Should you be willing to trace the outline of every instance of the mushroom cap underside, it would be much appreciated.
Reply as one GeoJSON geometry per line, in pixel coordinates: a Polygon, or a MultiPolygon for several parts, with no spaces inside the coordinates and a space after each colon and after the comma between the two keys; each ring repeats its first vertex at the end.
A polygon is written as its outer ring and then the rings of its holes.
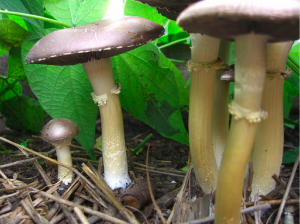
{"type": "Polygon", "coordinates": [[[79,129],[76,123],[69,119],[65,118],[55,118],[47,123],[43,128],[41,132],[41,138],[45,141],[52,144],[62,144],[69,141],[78,135],[79,131],[79,129]]]}
{"type": "Polygon", "coordinates": [[[177,22],[183,29],[190,33],[199,33],[222,39],[233,40],[235,36],[252,33],[268,35],[270,41],[277,41],[294,40],[299,38],[299,14],[300,4],[298,0],[275,1],[270,2],[261,0],[244,1],[230,0],[210,0],[208,1],[203,1],[192,4],[179,15],[177,22]]]}
{"type": "Polygon", "coordinates": [[[24,60],[28,64],[66,65],[71,65],[88,62],[92,59],[98,59],[111,57],[131,50],[149,42],[163,35],[164,31],[163,27],[160,25],[140,17],[129,16],[118,19],[102,20],[87,25],[55,31],[41,38],[31,49],[24,60]]]}

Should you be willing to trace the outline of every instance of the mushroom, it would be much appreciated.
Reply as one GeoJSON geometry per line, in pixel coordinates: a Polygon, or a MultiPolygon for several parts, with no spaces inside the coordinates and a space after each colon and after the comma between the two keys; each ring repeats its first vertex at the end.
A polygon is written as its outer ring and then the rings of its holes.
{"type": "MultiPolygon", "coordinates": [[[[55,146],[57,158],[58,161],[62,163],[71,167],[73,167],[71,154],[69,145],[71,144],[71,140],[78,135],[79,129],[76,123],[69,119],[65,118],[55,118],[47,123],[43,128],[41,132],[41,138],[45,141],[55,146]]],[[[58,166],[58,178],[66,185],[72,182],[73,171],[69,169],[62,166],[58,166]]]]}
{"type": "Polygon", "coordinates": [[[29,63],[53,65],[72,65],[82,63],[85,71],[89,79],[94,91],[92,95],[94,102],[98,104],[100,111],[102,127],[102,144],[104,167],[104,176],[107,183],[112,189],[120,188],[124,188],[131,182],[128,173],[122,112],[118,94],[122,91],[120,84],[115,84],[110,59],[110,57],[132,50],[157,38],[164,33],[163,27],[146,19],[138,17],[129,16],[116,19],[108,19],[95,22],[87,25],[55,31],[47,35],[41,39],[34,45],[25,58],[25,62],[29,63]]]}
{"type": "Polygon", "coordinates": [[[299,1],[288,0],[286,1],[273,1],[271,5],[269,1],[254,0],[250,1],[224,0],[210,0],[197,2],[186,9],[178,18],[185,30],[191,33],[204,33],[210,36],[218,38],[233,40],[235,41],[235,83],[234,99],[229,106],[229,111],[233,116],[222,160],[217,183],[215,213],[216,216],[215,223],[240,223],[240,211],[244,174],[251,154],[258,123],[263,119],[267,117],[267,113],[261,108],[261,104],[266,70],[266,45],[268,41],[281,41],[298,39],[299,31],[299,1]]]}
{"type": "MultiPolygon", "coordinates": [[[[218,54],[224,56],[227,54],[229,45],[223,41],[219,51],[220,39],[200,34],[198,31],[190,34],[192,42],[191,53],[191,61],[187,62],[188,69],[191,73],[190,97],[189,110],[189,140],[191,156],[196,177],[201,187],[205,193],[210,193],[216,189],[218,170],[214,150],[215,149],[218,154],[218,161],[220,161],[223,149],[218,151],[216,148],[225,148],[219,144],[214,148],[212,143],[214,138],[215,143],[220,143],[216,141],[221,137],[227,138],[226,137],[227,130],[222,134],[223,129],[227,129],[229,125],[225,125],[225,128],[221,128],[220,123],[224,124],[226,123],[226,116],[220,115],[221,111],[217,108],[213,109],[217,104],[214,100],[215,86],[219,84],[216,80],[216,71],[225,67],[221,64],[225,62],[218,57],[218,54]],[[212,130],[213,124],[213,116],[216,116],[223,121],[214,122],[214,130],[212,130]],[[219,110],[213,115],[213,110],[219,110]],[[211,133],[215,131],[215,135],[211,133]]],[[[193,14],[185,13],[185,9],[179,16],[177,23],[185,29],[185,25],[182,22],[182,18],[186,19],[190,16],[196,16],[197,11],[193,14]]],[[[221,93],[217,93],[215,100],[218,101],[221,93]]],[[[222,93],[223,101],[226,97],[226,93],[222,93]]],[[[224,100],[226,104],[228,101],[224,100]]]]}
{"type": "Polygon", "coordinates": [[[255,195],[266,195],[275,188],[276,182],[272,177],[273,173],[279,176],[283,153],[284,135],[283,110],[283,93],[284,81],[291,72],[285,67],[289,52],[294,41],[287,41],[285,42],[267,44],[267,78],[265,82],[262,103],[263,108],[268,112],[268,118],[260,123],[258,129],[255,139],[252,158],[254,175],[253,175],[251,196],[253,201],[255,195]]]}

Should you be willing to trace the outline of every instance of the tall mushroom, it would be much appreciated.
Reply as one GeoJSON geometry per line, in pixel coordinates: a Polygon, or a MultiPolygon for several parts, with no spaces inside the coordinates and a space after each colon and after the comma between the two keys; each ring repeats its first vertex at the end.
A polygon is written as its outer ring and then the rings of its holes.
{"type": "Polygon", "coordinates": [[[258,122],[267,117],[267,113],[261,109],[261,105],[266,69],[266,45],[268,41],[282,41],[286,40],[297,39],[299,34],[299,1],[288,0],[286,1],[274,1],[271,3],[267,1],[255,0],[250,1],[224,0],[209,0],[196,3],[185,10],[185,15],[198,11],[198,16],[193,18],[189,16],[185,19],[179,16],[186,31],[193,33],[197,32],[206,34],[217,38],[230,39],[235,40],[235,83],[234,99],[229,106],[229,111],[233,116],[230,129],[225,148],[218,178],[216,197],[216,216],[215,223],[240,223],[240,210],[244,176],[246,167],[250,157],[256,132],[258,126],[258,122]]]}
{"type": "Polygon", "coordinates": [[[288,55],[294,41],[288,41],[284,42],[267,44],[267,78],[265,82],[262,104],[263,108],[268,112],[268,118],[260,123],[258,129],[254,144],[252,159],[254,172],[253,176],[251,196],[253,200],[255,195],[266,195],[275,188],[276,183],[272,176],[274,174],[279,175],[281,166],[283,153],[284,135],[283,112],[283,94],[284,80],[289,75],[289,71],[285,66],[288,55]]]}
{"type": "MultiPolygon", "coordinates": [[[[57,158],[58,161],[62,163],[71,167],[73,166],[71,154],[69,145],[71,144],[71,140],[77,136],[79,132],[79,129],[76,123],[69,119],[65,118],[55,118],[47,123],[43,128],[41,132],[41,136],[43,140],[55,146],[57,158]]],[[[72,182],[73,175],[73,171],[67,168],[58,165],[58,178],[66,185],[72,182]]]]}
{"type": "Polygon", "coordinates": [[[53,65],[72,65],[82,63],[86,73],[94,90],[92,94],[94,102],[98,104],[100,111],[102,126],[102,144],[104,167],[104,174],[106,182],[112,189],[121,188],[125,188],[130,182],[127,165],[122,112],[118,94],[122,91],[119,84],[115,85],[111,66],[110,57],[132,50],[157,38],[164,33],[164,27],[143,18],[130,16],[116,19],[108,19],[95,22],[87,25],[55,31],[47,35],[41,39],[34,45],[25,58],[25,62],[29,63],[53,65]]]}

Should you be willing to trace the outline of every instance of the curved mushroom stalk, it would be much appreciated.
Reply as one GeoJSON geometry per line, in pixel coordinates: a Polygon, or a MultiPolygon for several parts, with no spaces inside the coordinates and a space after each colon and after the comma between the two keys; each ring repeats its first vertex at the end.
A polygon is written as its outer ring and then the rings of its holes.
{"type": "Polygon", "coordinates": [[[259,126],[255,140],[252,159],[254,175],[253,176],[251,197],[253,200],[255,195],[266,195],[275,188],[275,181],[272,177],[273,174],[279,175],[283,152],[284,135],[283,112],[283,91],[284,81],[286,73],[285,66],[288,55],[294,41],[268,44],[267,49],[267,78],[265,82],[262,104],[262,106],[268,113],[268,119],[262,121],[259,126]]]}
{"type": "Polygon", "coordinates": [[[119,98],[119,94],[121,90],[115,83],[114,81],[110,59],[93,60],[83,64],[86,73],[92,85],[94,92],[94,101],[98,104],[100,112],[102,129],[102,147],[104,167],[104,177],[106,182],[112,189],[121,188],[125,188],[131,181],[128,174],[126,150],[124,132],[122,110],[119,98]]]}
{"type": "MultiPolygon", "coordinates": [[[[214,99],[214,103],[212,123],[212,144],[215,157],[218,169],[220,168],[221,161],[222,159],[226,141],[229,129],[229,115],[228,111],[229,93],[229,87],[230,83],[226,81],[221,81],[221,76],[224,72],[224,70],[219,70],[216,75],[215,86],[214,99]]],[[[231,57],[231,50],[232,42],[228,41],[221,40],[219,50],[219,58],[223,59],[225,64],[229,65],[231,57]]]]}
{"type": "Polygon", "coordinates": [[[191,76],[190,96],[189,113],[189,139],[191,156],[196,177],[201,187],[205,193],[210,193],[216,189],[218,170],[212,146],[212,120],[214,96],[214,89],[216,73],[216,65],[221,62],[217,61],[220,41],[221,40],[204,35],[198,34],[191,34],[192,45],[191,49],[192,61],[188,66],[188,70],[192,71],[191,76]]]}

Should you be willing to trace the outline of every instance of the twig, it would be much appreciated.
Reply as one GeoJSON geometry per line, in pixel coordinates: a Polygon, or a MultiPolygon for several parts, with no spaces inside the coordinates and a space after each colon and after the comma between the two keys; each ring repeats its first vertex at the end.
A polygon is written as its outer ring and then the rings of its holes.
{"type": "Polygon", "coordinates": [[[283,210],[288,196],[289,194],[290,189],[296,172],[297,170],[297,168],[299,164],[299,151],[298,154],[296,161],[295,161],[293,169],[285,192],[281,203],[275,220],[274,224],[278,224],[283,210]]]}
{"type": "Polygon", "coordinates": [[[150,133],[136,148],[131,151],[132,155],[138,154],[138,152],[143,145],[151,138],[152,138],[153,134],[152,136],[152,133],[150,133]]]}
{"type": "Polygon", "coordinates": [[[74,210],[77,216],[80,220],[82,224],[90,224],[86,217],[80,208],[76,207],[74,207],[74,210]]]}
{"type": "Polygon", "coordinates": [[[148,187],[152,201],[155,208],[160,217],[162,222],[165,224],[166,224],[166,221],[162,214],[161,210],[160,209],[157,205],[154,197],[152,191],[150,183],[150,179],[148,167],[149,152],[150,144],[148,144],[147,152],[146,163],[146,170],[148,187]]]}
{"type": "Polygon", "coordinates": [[[133,224],[137,224],[139,223],[136,219],[132,212],[128,209],[122,204],[120,202],[115,196],[110,189],[103,181],[103,180],[98,178],[98,176],[94,173],[92,171],[87,165],[83,163],[82,166],[82,168],[84,171],[93,181],[105,194],[112,202],[116,208],[117,208],[121,215],[123,215],[129,222],[133,224]]]}
{"type": "MultiPolygon", "coordinates": [[[[156,173],[164,175],[172,176],[184,178],[186,176],[182,175],[176,174],[164,172],[152,170],[148,170],[148,172],[156,173]]],[[[138,170],[145,171],[146,173],[146,169],[140,168],[134,168],[138,170]]]]}
{"type": "Polygon", "coordinates": [[[167,224],[169,224],[173,221],[172,220],[175,210],[175,205],[177,204],[181,204],[183,199],[183,193],[185,192],[187,185],[189,182],[191,171],[192,169],[190,165],[189,168],[184,179],[182,184],[181,189],[178,194],[177,199],[174,205],[171,213],[167,221],[167,224]]]}
{"type": "Polygon", "coordinates": [[[38,213],[37,212],[34,208],[32,204],[31,199],[28,197],[27,197],[21,201],[21,203],[23,207],[34,222],[37,223],[45,224],[49,224],[49,221],[47,220],[38,213]]]}
{"type": "Polygon", "coordinates": [[[20,190],[25,189],[29,187],[31,187],[36,185],[40,182],[36,181],[27,185],[24,185],[17,187],[5,189],[0,189],[0,193],[10,191],[20,190]]]}
{"type": "Polygon", "coordinates": [[[19,161],[14,162],[7,164],[2,165],[1,164],[0,169],[16,165],[18,165],[30,162],[34,160],[34,158],[29,158],[31,159],[27,159],[19,161]]]}
{"type": "MultiPolygon", "coordinates": [[[[96,211],[93,210],[84,206],[82,206],[73,202],[69,201],[45,192],[41,191],[37,194],[39,194],[43,196],[59,202],[64,204],[68,206],[74,207],[78,207],[79,208],[85,212],[99,217],[111,222],[118,224],[128,224],[128,223],[124,221],[110,216],[100,212],[96,211]]],[[[38,189],[32,188],[28,188],[31,190],[35,191],[38,189]]]]}
{"type": "MultiPolygon", "coordinates": [[[[267,203],[271,205],[277,205],[281,204],[282,200],[283,199],[279,199],[277,200],[273,200],[263,201],[259,201],[258,204],[265,204],[267,203]]],[[[300,202],[300,200],[298,199],[290,199],[286,200],[286,203],[291,204],[296,204],[300,202]]],[[[244,204],[247,206],[253,206],[254,204],[254,202],[245,202],[244,204]]]]}

